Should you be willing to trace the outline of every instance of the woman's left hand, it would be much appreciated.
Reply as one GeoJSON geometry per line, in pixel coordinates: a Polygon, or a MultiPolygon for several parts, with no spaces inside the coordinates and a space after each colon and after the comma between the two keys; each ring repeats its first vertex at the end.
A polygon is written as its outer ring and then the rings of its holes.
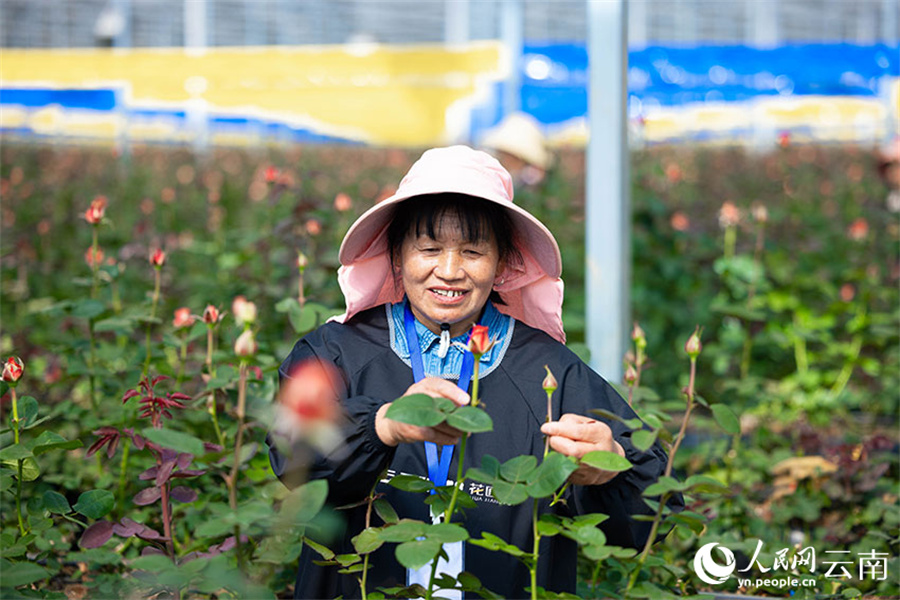
{"type": "MultiPolygon", "coordinates": [[[[565,455],[580,458],[587,453],[600,450],[614,452],[624,457],[625,453],[621,445],[613,439],[611,428],[601,421],[580,415],[566,413],[558,420],[542,424],[541,431],[550,438],[550,448],[565,455]]],[[[618,473],[599,469],[581,464],[578,469],[568,478],[571,483],[579,485],[597,485],[605,483],[614,478],[618,473]]]]}

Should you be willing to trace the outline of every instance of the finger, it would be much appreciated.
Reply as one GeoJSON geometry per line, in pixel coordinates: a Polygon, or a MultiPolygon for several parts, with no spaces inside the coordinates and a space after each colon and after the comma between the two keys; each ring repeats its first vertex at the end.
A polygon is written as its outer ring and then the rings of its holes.
{"type": "Polygon", "coordinates": [[[587,419],[583,421],[573,419],[569,419],[565,421],[561,421],[545,423],[541,428],[542,433],[546,435],[558,435],[567,437],[576,440],[597,443],[604,443],[612,439],[612,431],[606,424],[592,419],[587,419]]]}
{"type": "Polygon", "coordinates": [[[457,429],[457,434],[448,433],[444,431],[440,430],[436,428],[426,428],[428,432],[424,439],[426,441],[430,441],[440,445],[454,445],[459,441],[460,433],[457,429]]]}
{"type": "Polygon", "coordinates": [[[434,377],[423,379],[420,383],[423,387],[422,392],[435,397],[443,397],[449,399],[459,406],[468,404],[470,400],[469,394],[459,388],[456,384],[444,379],[434,377]]]}
{"type": "Polygon", "coordinates": [[[580,459],[584,454],[598,449],[595,444],[577,441],[564,436],[550,436],[550,448],[556,451],[567,456],[572,456],[580,459]]]}
{"type": "Polygon", "coordinates": [[[462,435],[462,431],[445,423],[438,424],[432,428],[442,433],[449,436],[454,436],[458,438],[462,435]]]}

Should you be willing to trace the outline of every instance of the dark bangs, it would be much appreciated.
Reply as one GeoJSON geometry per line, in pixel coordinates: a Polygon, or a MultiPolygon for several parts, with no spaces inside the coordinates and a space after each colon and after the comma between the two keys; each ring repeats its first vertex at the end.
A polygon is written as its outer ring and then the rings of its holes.
{"type": "Polygon", "coordinates": [[[435,240],[440,233],[441,218],[445,215],[456,217],[459,221],[463,238],[470,243],[478,243],[490,241],[492,233],[496,240],[500,260],[509,263],[521,262],[521,257],[514,244],[514,231],[512,222],[507,211],[495,203],[479,198],[453,193],[445,193],[414,197],[398,204],[387,232],[387,241],[392,263],[407,235],[419,236],[425,235],[435,240]]]}

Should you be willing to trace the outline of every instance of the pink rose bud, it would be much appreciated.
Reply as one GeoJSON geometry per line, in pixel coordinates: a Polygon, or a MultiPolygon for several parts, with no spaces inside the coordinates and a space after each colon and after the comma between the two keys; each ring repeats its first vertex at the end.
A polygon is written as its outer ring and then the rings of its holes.
{"type": "Polygon", "coordinates": [[[644,331],[637,322],[634,322],[633,327],[631,334],[631,338],[634,342],[637,348],[642,349],[646,348],[647,343],[644,331]]]}
{"type": "Polygon", "coordinates": [[[700,353],[702,349],[702,344],[700,340],[700,328],[699,325],[685,343],[685,351],[692,359],[697,357],[700,353]]]}
{"type": "Polygon", "coordinates": [[[321,233],[322,229],[321,223],[315,219],[311,219],[306,222],[305,228],[308,234],[313,236],[317,235],[321,233]]]}
{"type": "Polygon", "coordinates": [[[186,307],[177,308],[174,314],[173,324],[174,328],[178,329],[188,327],[192,325],[197,317],[191,314],[190,309],[186,307]]]}
{"type": "Polygon", "coordinates": [[[24,373],[24,363],[18,356],[12,356],[7,359],[6,363],[4,363],[2,374],[2,380],[10,384],[13,388],[24,373]]]}
{"type": "Polygon", "coordinates": [[[102,264],[104,257],[103,251],[98,247],[95,251],[93,247],[89,247],[85,253],[85,261],[89,267],[94,268],[95,266],[98,267],[102,264]]]}
{"type": "Polygon", "coordinates": [[[544,365],[547,374],[544,379],[542,383],[542,388],[547,392],[551,392],[555,391],[558,387],[558,383],[547,365],[544,365]]]}
{"type": "Polygon", "coordinates": [[[164,264],[166,260],[166,253],[162,249],[156,248],[151,254],[149,259],[152,266],[160,270],[164,264]]]}
{"type": "Polygon", "coordinates": [[[474,356],[480,356],[489,351],[494,344],[489,337],[488,327],[481,325],[475,325],[471,330],[468,343],[468,349],[474,356]]]}
{"type": "Polygon", "coordinates": [[[235,298],[232,305],[232,312],[238,325],[241,326],[249,325],[255,322],[257,317],[257,306],[252,302],[247,301],[245,297],[241,295],[235,298]]]}
{"type": "Polygon", "coordinates": [[[768,219],[768,212],[766,206],[760,203],[755,203],[752,208],[752,213],[755,220],[760,223],[765,223],[768,219]]]}
{"type": "Polygon", "coordinates": [[[298,252],[297,262],[297,266],[300,272],[304,271],[308,265],[308,259],[306,255],[302,252],[298,252]]]}
{"type": "Polygon", "coordinates": [[[851,223],[847,231],[847,235],[851,240],[860,241],[866,238],[869,232],[869,226],[867,221],[864,217],[859,217],[851,223]]]}
{"type": "Polygon", "coordinates": [[[220,312],[218,308],[210,304],[204,310],[203,316],[203,320],[206,324],[211,326],[217,324],[221,317],[220,312]]]}
{"type": "Polygon", "coordinates": [[[718,216],[720,227],[724,228],[736,226],[740,220],[740,210],[732,203],[726,200],[721,207],[718,216]]]}
{"type": "Polygon", "coordinates": [[[346,212],[352,208],[352,201],[349,195],[342,192],[337,194],[334,200],[334,207],[336,211],[342,212],[346,212]]]}
{"type": "Polygon", "coordinates": [[[633,364],[628,364],[625,370],[624,375],[624,382],[629,386],[633,386],[637,379],[637,373],[636,369],[633,364]]]}
{"type": "Polygon", "coordinates": [[[302,423],[311,424],[316,422],[335,423],[340,418],[339,391],[343,389],[343,383],[339,371],[332,363],[316,359],[308,359],[292,368],[282,387],[279,400],[282,406],[302,423]]]}
{"type": "Polygon", "coordinates": [[[279,171],[274,167],[270,166],[265,169],[264,174],[264,178],[267,183],[274,183],[278,180],[279,176],[279,171]]]}
{"type": "Polygon", "coordinates": [[[788,131],[782,131],[778,136],[778,143],[780,147],[785,148],[789,147],[791,142],[791,133],[788,131]]]}
{"type": "Polygon", "coordinates": [[[85,220],[92,225],[96,225],[100,223],[104,216],[107,203],[106,197],[101,195],[94,198],[84,215],[85,220]]]}
{"type": "Polygon", "coordinates": [[[235,354],[240,357],[253,356],[256,352],[258,347],[254,335],[250,329],[243,331],[236,341],[234,347],[235,354]]]}

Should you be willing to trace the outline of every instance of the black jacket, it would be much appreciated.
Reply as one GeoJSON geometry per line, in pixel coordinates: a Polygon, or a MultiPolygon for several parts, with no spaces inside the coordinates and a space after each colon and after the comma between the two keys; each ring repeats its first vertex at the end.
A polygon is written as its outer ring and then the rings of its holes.
{"type": "MultiPolygon", "coordinates": [[[[413,382],[412,370],[390,348],[385,306],[361,312],[346,324],[328,323],[299,340],[279,371],[285,378],[293,365],[312,356],[334,362],[344,375],[347,393],[343,403],[349,421],[344,458],[336,461],[316,455],[310,466],[304,458],[284,456],[270,443],[270,459],[274,471],[288,486],[298,485],[300,477],[328,479],[330,504],[337,507],[365,499],[383,469],[428,477],[423,444],[402,444],[394,449],[383,444],[375,433],[374,420],[379,405],[400,397],[413,382]]],[[[480,380],[480,397],[495,426],[492,432],[471,435],[467,445],[464,468],[480,466],[483,455],[490,455],[502,462],[521,454],[543,455],[544,438],[539,429],[545,419],[546,395],[541,386],[547,364],[560,384],[553,398],[554,419],[567,412],[590,416],[589,409],[602,408],[630,419],[636,415],[612,387],[564,346],[541,331],[516,321],[512,341],[499,366],[480,380]]],[[[641,496],[642,490],[659,477],[665,468],[666,455],[658,444],[646,452],[637,451],[630,442],[630,433],[618,420],[608,424],[634,467],[601,486],[571,486],[564,511],[580,514],[596,511],[610,516],[601,526],[611,545],[639,548],[649,535],[649,522],[634,521],[630,515],[650,512],[641,496]]],[[[478,506],[465,512],[464,524],[473,539],[488,531],[529,552],[532,545],[531,501],[515,506],[500,505],[483,488],[465,483],[478,506]]],[[[507,598],[525,597],[530,573],[515,557],[466,544],[464,570],[475,574],[485,587],[507,598]]],[[[294,598],[360,598],[356,576],[337,574],[337,568],[314,565],[319,556],[305,547],[301,557],[294,598]]],[[[575,592],[577,545],[561,535],[542,539],[537,585],[553,591],[575,592]]],[[[386,544],[370,557],[369,589],[406,584],[406,570],[394,559],[394,544],[386,544]]],[[[378,487],[401,517],[430,521],[423,495],[404,492],[380,482],[378,487]]],[[[347,530],[335,553],[354,553],[350,539],[364,527],[365,506],[346,510],[347,530]]],[[[457,452],[449,470],[452,479],[457,471],[457,452]]],[[[372,525],[382,524],[375,516],[372,525]]],[[[540,508],[547,510],[546,498],[540,508]]]]}

